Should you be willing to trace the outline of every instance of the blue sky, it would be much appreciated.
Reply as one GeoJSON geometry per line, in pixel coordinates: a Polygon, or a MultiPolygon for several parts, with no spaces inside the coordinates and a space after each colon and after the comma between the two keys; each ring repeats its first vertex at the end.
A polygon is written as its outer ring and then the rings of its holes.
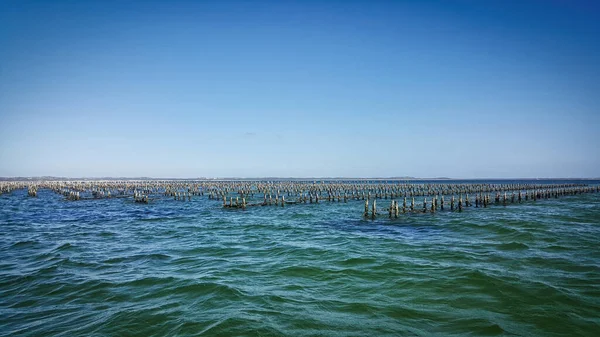
{"type": "Polygon", "coordinates": [[[58,176],[249,177],[270,176],[291,177],[382,177],[395,176],[477,178],[496,177],[600,177],[600,97],[600,8],[591,1],[487,1],[174,1],[168,2],[0,1],[0,176],[58,176]]]}

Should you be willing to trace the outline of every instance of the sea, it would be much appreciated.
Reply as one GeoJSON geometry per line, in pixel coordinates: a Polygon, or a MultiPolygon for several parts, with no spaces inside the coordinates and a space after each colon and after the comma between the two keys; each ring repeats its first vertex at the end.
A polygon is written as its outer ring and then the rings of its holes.
{"type": "Polygon", "coordinates": [[[384,209],[375,220],[363,218],[364,201],[332,202],[226,210],[220,201],[194,195],[191,201],[177,201],[167,197],[155,198],[148,204],[139,204],[128,198],[69,201],[49,190],[40,189],[37,197],[28,197],[25,189],[0,196],[0,336],[458,336],[600,336],[600,192],[511,204],[423,214],[402,214],[396,219],[389,219],[384,209]]]}

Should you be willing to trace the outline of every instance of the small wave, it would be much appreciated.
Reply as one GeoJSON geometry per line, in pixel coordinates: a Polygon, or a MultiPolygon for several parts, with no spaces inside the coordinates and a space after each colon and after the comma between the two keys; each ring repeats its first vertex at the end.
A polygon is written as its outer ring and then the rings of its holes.
{"type": "Polygon", "coordinates": [[[161,222],[172,221],[170,222],[176,221],[174,222],[185,220],[189,220],[192,218],[188,217],[176,216],[174,217],[151,217],[143,218],[139,219],[139,221],[144,222],[161,222]]]}
{"type": "Polygon", "coordinates": [[[163,260],[167,260],[171,259],[171,256],[166,254],[158,253],[151,253],[153,254],[148,254],[136,255],[136,257],[138,257],[150,259],[163,260]]]}
{"type": "Polygon", "coordinates": [[[332,273],[330,272],[332,271],[321,268],[312,266],[301,266],[295,265],[297,266],[292,266],[283,268],[278,270],[277,274],[284,277],[296,277],[317,278],[322,278],[332,273]]]}
{"type": "Polygon", "coordinates": [[[377,307],[371,304],[362,302],[346,302],[336,301],[335,309],[347,313],[357,314],[360,315],[369,314],[373,313],[377,311],[377,307]]]}
{"type": "Polygon", "coordinates": [[[145,292],[141,299],[171,298],[178,295],[188,298],[202,298],[206,300],[210,298],[217,298],[220,300],[228,300],[236,301],[246,296],[242,291],[235,287],[217,282],[203,282],[191,281],[170,277],[163,278],[157,277],[146,277],[118,284],[119,286],[139,288],[155,287],[156,290],[151,292],[145,292]]]}
{"type": "Polygon", "coordinates": [[[37,254],[33,256],[33,260],[36,261],[44,261],[48,262],[57,261],[63,260],[59,253],[53,251],[51,252],[45,252],[37,254]]]}
{"type": "Polygon", "coordinates": [[[205,328],[197,333],[197,335],[216,335],[223,336],[246,335],[248,331],[251,331],[258,336],[277,336],[284,335],[283,331],[271,326],[263,321],[252,319],[248,317],[243,318],[233,317],[227,317],[209,325],[205,328]]]}
{"type": "Polygon", "coordinates": [[[59,262],[57,262],[50,265],[39,268],[32,275],[37,277],[38,276],[44,276],[51,275],[58,270],[62,261],[62,260],[59,262]]]}
{"type": "Polygon", "coordinates": [[[74,247],[75,246],[67,242],[55,248],[54,251],[62,251],[67,250],[74,247]]]}
{"type": "Polygon", "coordinates": [[[453,322],[453,324],[459,324],[464,327],[469,329],[474,335],[481,336],[491,336],[502,335],[508,333],[499,324],[492,322],[486,319],[475,318],[473,319],[465,319],[453,322]]]}
{"type": "Polygon", "coordinates": [[[230,286],[218,283],[212,282],[206,282],[202,283],[193,283],[179,286],[169,292],[172,294],[177,294],[196,295],[209,294],[227,298],[228,297],[238,298],[244,296],[244,293],[238,289],[230,286]]]}
{"type": "Polygon", "coordinates": [[[31,247],[35,246],[39,244],[39,241],[33,240],[26,240],[22,241],[19,241],[11,245],[11,248],[20,248],[31,247]]]}
{"type": "Polygon", "coordinates": [[[296,214],[292,214],[291,217],[293,219],[306,219],[312,218],[316,217],[312,214],[308,213],[294,213],[296,214]]]}
{"type": "Polygon", "coordinates": [[[116,264],[126,262],[132,262],[148,260],[169,260],[173,258],[169,255],[158,253],[151,253],[149,254],[138,254],[130,256],[120,257],[111,258],[103,261],[103,263],[110,264],[116,264]]]}
{"type": "Polygon", "coordinates": [[[513,241],[513,242],[508,243],[500,244],[496,246],[499,250],[505,251],[518,250],[524,250],[529,249],[529,246],[523,243],[513,241]]]}
{"type": "Polygon", "coordinates": [[[39,304],[38,300],[34,299],[25,299],[27,300],[20,301],[13,304],[7,307],[10,308],[18,309],[20,308],[35,307],[39,304]]]}
{"type": "Polygon", "coordinates": [[[371,264],[376,262],[378,261],[374,258],[357,257],[353,258],[349,258],[343,261],[339,262],[340,265],[349,266],[354,266],[367,264],[371,264]]]}
{"type": "Polygon", "coordinates": [[[517,232],[519,232],[515,229],[510,227],[506,224],[494,223],[489,223],[491,224],[486,224],[481,226],[485,228],[493,231],[497,233],[498,234],[504,235],[513,234],[517,232]]]}
{"type": "Polygon", "coordinates": [[[213,225],[219,225],[232,224],[230,223],[232,222],[227,219],[222,218],[218,218],[218,219],[213,220],[209,222],[208,223],[208,224],[213,225]]]}
{"type": "Polygon", "coordinates": [[[178,279],[171,277],[145,277],[122,283],[119,285],[132,286],[144,286],[163,285],[170,284],[178,279]]]}
{"type": "Polygon", "coordinates": [[[461,281],[465,284],[469,284],[473,286],[480,287],[490,287],[499,284],[504,283],[497,277],[489,274],[483,271],[474,269],[472,270],[468,270],[461,273],[461,281]]]}
{"type": "Polygon", "coordinates": [[[569,251],[573,250],[569,247],[557,245],[551,245],[545,248],[551,251],[569,251]]]}
{"type": "Polygon", "coordinates": [[[97,263],[88,261],[75,260],[67,257],[62,261],[62,265],[63,267],[76,268],[96,268],[101,266],[97,263]]]}

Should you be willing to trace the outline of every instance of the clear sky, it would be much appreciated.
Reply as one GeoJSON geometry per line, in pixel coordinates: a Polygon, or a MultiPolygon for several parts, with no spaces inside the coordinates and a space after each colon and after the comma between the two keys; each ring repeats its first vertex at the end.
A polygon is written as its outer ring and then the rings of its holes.
{"type": "Polygon", "coordinates": [[[56,176],[249,177],[268,176],[291,177],[384,177],[395,176],[476,178],[499,177],[600,177],[600,6],[594,1],[543,0],[537,1],[230,1],[5,1],[0,1],[0,176],[56,176]]]}

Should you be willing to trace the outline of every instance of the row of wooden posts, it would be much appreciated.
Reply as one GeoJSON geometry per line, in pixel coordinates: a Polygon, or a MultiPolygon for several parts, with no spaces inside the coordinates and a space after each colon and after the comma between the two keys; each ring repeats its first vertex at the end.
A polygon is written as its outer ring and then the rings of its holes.
{"type": "MultiPolygon", "coordinates": [[[[558,196],[570,193],[576,193],[595,192],[600,191],[600,186],[594,186],[590,187],[586,186],[570,187],[567,185],[549,185],[548,188],[535,190],[527,188],[523,190],[511,191],[510,195],[506,192],[502,193],[496,192],[495,197],[496,203],[501,199],[512,201],[511,202],[537,198],[537,195],[554,195],[558,196]]],[[[223,200],[223,207],[230,208],[246,208],[246,205],[253,206],[263,206],[292,204],[313,203],[319,203],[319,193],[315,194],[302,194],[291,201],[286,201],[284,195],[275,194],[274,199],[271,194],[263,194],[263,203],[255,202],[248,205],[248,200],[243,196],[236,196],[235,203],[232,195],[224,195],[220,198],[223,200]]],[[[328,195],[325,200],[332,202],[347,202],[351,200],[368,200],[387,199],[383,196],[377,194],[373,195],[371,193],[351,196],[346,195],[342,196],[338,194],[337,196],[328,195]]],[[[491,193],[480,193],[474,193],[476,207],[487,207],[491,193]]],[[[437,204],[439,199],[440,208],[444,209],[444,194],[439,194],[432,197],[432,202],[437,204]]],[[[450,201],[450,208],[454,211],[455,198],[453,194],[450,201]]],[[[470,205],[469,194],[465,194],[465,204],[470,205]]],[[[208,199],[217,199],[211,192],[208,199]]],[[[462,205],[462,194],[459,194],[459,204],[462,205]]],[[[427,197],[424,198],[426,203],[427,197]]]]}
{"type": "MultiPolygon", "coordinates": [[[[505,192],[502,196],[498,191],[495,195],[493,204],[491,201],[491,194],[480,193],[475,195],[475,208],[486,208],[491,204],[507,206],[509,204],[520,203],[530,200],[535,201],[541,199],[557,198],[561,196],[600,192],[600,187],[596,187],[547,189],[528,191],[518,191],[518,193],[512,192],[510,196],[505,192]]],[[[407,198],[404,197],[401,210],[397,200],[392,200],[388,208],[388,214],[390,218],[398,218],[399,214],[414,213],[434,213],[438,211],[444,211],[445,207],[443,194],[438,200],[438,196],[433,197],[429,205],[426,198],[424,198],[422,208],[418,208],[415,204],[415,198],[413,197],[409,206],[407,206],[407,198]]],[[[463,207],[469,207],[473,206],[467,193],[464,200],[460,194],[457,203],[454,194],[450,200],[450,211],[454,211],[463,212],[463,207]]],[[[378,216],[377,207],[377,200],[373,199],[371,209],[369,212],[369,199],[365,199],[363,217],[374,219],[378,216]]]]}
{"type": "Polygon", "coordinates": [[[517,198],[529,198],[534,191],[582,191],[600,191],[600,185],[589,185],[578,183],[547,184],[518,182],[497,184],[487,183],[463,183],[443,182],[427,183],[396,181],[387,183],[358,181],[251,181],[185,181],[160,180],[121,181],[48,181],[26,182],[0,182],[0,193],[8,193],[14,190],[26,188],[29,196],[36,197],[39,189],[49,189],[72,201],[92,199],[113,198],[133,198],[134,202],[147,203],[162,196],[169,197],[179,201],[191,201],[193,197],[208,195],[208,200],[222,200],[225,208],[244,208],[254,206],[282,206],[293,204],[318,203],[322,201],[335,202],[363,200],[391,199],[396,200],[403,198],[430,197],[435,204],[439,198],[439,204],[442,208],[444,196],[464,195],[466,200],[469,195],[475,196],[476,207],[488,203],[484,197],[495,194],[497,198],[501,198],[502,194],[512,202],[517,198]]]}

